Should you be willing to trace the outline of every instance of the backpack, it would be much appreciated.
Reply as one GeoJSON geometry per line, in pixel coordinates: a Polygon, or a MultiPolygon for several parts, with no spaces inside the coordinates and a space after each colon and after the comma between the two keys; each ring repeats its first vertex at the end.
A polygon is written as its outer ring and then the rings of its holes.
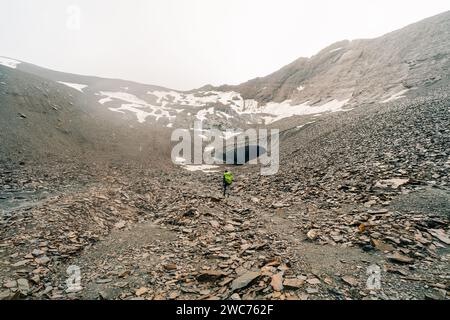
{"type": "Polygon", "coordinates": [[[225,173],[224,174],[224,178],[225,182],[227,185],[231,185],[233,181],[233,174],[229,172],[225,173]]]}

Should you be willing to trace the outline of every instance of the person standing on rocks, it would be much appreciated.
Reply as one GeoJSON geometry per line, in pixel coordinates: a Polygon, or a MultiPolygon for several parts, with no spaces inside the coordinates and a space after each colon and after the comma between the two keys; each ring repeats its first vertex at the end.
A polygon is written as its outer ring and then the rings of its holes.
{"type": "Polygon", "coordinates": [[[227,170],[226,169],[223,175],[223,195],[224,197],[228,196],[229,198],[230,194],[229,190],[232,184],[233,180],[233,174],[227,170]]]}

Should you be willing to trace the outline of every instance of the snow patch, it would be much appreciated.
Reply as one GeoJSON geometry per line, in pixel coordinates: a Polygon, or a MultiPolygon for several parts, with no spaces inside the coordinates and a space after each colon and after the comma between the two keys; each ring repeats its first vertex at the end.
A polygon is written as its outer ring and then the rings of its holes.
{"type": "Polygon", "coordinates": [[[350,99],[340,101],[340,100],[335,99],[320,106],[310,106],[308,101],[302,104],[298,105],[291,105],[291,100],[285,100],[284,102],[278,103],[271,102],[266,105],[261,109],[261,113],[265,113],[271,115],[263,118],[266,124],[270,124],[285,118],[301,115],[308,115],[319,114],[327,112],[335,112],[344,111],[342,108],[350,99]]]}
{"type": "Polygon", "coordinates": [[[219,168],[219,166],[215,165],[207,165],[205,164],[201,165],[197,165],[187,164],[186,165],[187,161],[184,157],[177,156],[173,161],[175,165],[180,165],[185,169],[192,172],[199,171],[206,172],[204,173],[208,173],[219,172],[215,170],[213,170],[219,168]]]}
{"type": "Polygon", "coordinates": [[[397,100],[406,97],[403,95],[409,91],[409,89],[405,89],[389,97],[381,102],[382,103],[388,103],[388,102],[397,100]]]}
{"type": "MultiPolygon", "coordinates": [[[[233,115],[226,112],[215,110],[218,105],[222,105],[228,107],[238,114],[249,114],[258,113],[259,103],[255,100],[247,99],[243,99],[240,93],[232,91],[199,91],[190,93],[173,91],[174,90],[167,91],[156,90],[152,91],[148,91],[147,94],[156,97],[156,103],[162,107],[173,107],[178,112],[184,111],[184,109],[178,111],[178,108],[186,106],[189,107],[200,108],[202,109],[193,114],[196,119],[203,122],[207,120],[209,115],[214,115],[229,120],[233,118],[233,115]]],[[[192,116],[191,111],[186,116],[192,116]]]]}
{"type": "Polygon", "coordinates": [[[210,107],[212,108],[204,109],[200,110],[196,115],[196,118],[201,121],[203,121],[207,119],[206,116],[208,114],[214,114],[214,107],[210,107]]]}
{"type": "Polygon", "coordinates": [[[384,188],[393,187],[391,188],[397,189],[401,186],[408,183],[410,180],[407,178],[391,178],[393,179],[381,180],[376,182],[375,187],[384,188]]]}
{"type": "Polygon", "coordinates": [[[107,92],[101,91],[100,94],[101,96],[105,96],[111,99],[115,99],[124,101],[129,103],[145,105],[147,104],[147,102],[131,94],[123,92],[107,92]]]}
{"type": "Polygon", "coordinates": [[[201,171],[206,173],[210,173],[219,172],[216,170],[212,170],[219,168],[219,166],[211,165],[185,165],[184,168],[185,169],[192,172],[199,171],[201,171]]]}
{"type": "Polygon", "coordinates": [[[244,100],[239,93],[232,91],[223,92],[221,91],[200,91],[195,93],[182,93],[174,91],[149,91],[146,93],[157,97],[157,103],[164,105],[172,104],[195,107],[205,107],[214,104],[220,104],[232,107],[237,113],[249,113],[254,112],[257,107],[257,102],[254,100],[244,100]]]}
{"type": "Polygon", "coordinates": [[[139,123],[143,123],[145,122],[147,117],[151,115],[151,113],[146,112],[140,109],[139,110],[140,105],[128,104],[123,104],[121,107],[117,108],[107,108],[113,112],[117,112],[125,114],[124,110],[126,110],[135,113],[138,121],[139,123]]]}
{"type": "MultiPolygon", "coordinates": [[[[193,93],[186,93],[174,91],[165,91],[156,90],[146,92],[156,98],[156,103],[162,107],[173,105],[175,107],[186,106],[200,108],[194,115],[196,119],[203,121],[207,120],[208,115],[216,115],[227,120],[234,117],[227,112],[215,111],[216,104],[221,104],[230,108],[239,115],[245,114],[252,115],[262,115],[261,119],[263,119],[267,125],[282,119],[298,115],[319,115],[326,112],[332,112],[345,111],[341,108],[351,99],[343,100],[339,100],[335,99],[320,106],[310,106],[310,101],[297,105],[292,105],[292,100],[287,100],[280,103],[271,102],[261,107],[257,100],[243,98],[240,93],[232,91],[201,91],[193,93]]],[[[305,86],[300,86],[295,89],[300,92],[304,90],[305,86]]],[[[186,114],[190,116],[191,112],[186,114]]]]}
{"type": "Polygon", "coordinates": [[[313,124],[317,121],[312,121],[308,122],[302,125],[297,126],[297,127],[295,128],[300,129],[304,127],[307,125],[312,124],[313,124]]]}
{"type": "Polygon", "coordinates": [[[245,100],[241,98],[241,100],[233,106],[233,109],[239,114],[249,114],[258,113],[259,111],[259,105],[258,101],[251,99],[245,99],[245,100]]]}
{"type": "Polygon", "coordinates": [[[225,98],[213,92],[207,92],[201,91],[196,94],[188,93],[182,93],[174,91],[150,91],[147,93],[157,97],[157,102],[163,105],[170,104],[174,104],[186,106],[197,107],[203,107],[209,104],[216,103],[221,101],[225,102],[225,98]]]}
{"type": "Polygon", "coordinates": [[[109,97],[101,99],[98,101],[98,102],[103,105],[104,104],[108,102],[114,101],[113,100],[113,99],[109,97]]]}
{"type": "Polygon", "coordinates": [[[17,67],[21,62],[16,60],[4,57],[0,57],[0,65],[1,65],[14,69],[18,68],[17,67]]]}
{"type": "Polygon", "coordinates": [[[146,106],[141,105],[137,104],[122,104],[121,107],[115,108],[109,108],[111,111],[124,113],[124,110],[132,112],[136,114],[137,119],[139,123],[143,123],[145,122],[147,117],[151,116],[155,118],[157,122],[160,118],[165,117],[170,119],[176,117],[170,115],[169,111],[165,110],[162,110],[156,107],[152,108],[152,106],[146,106]],[[146,108],[147,107],[151,111],[149,112],[142,110],[142,108],[146,108]]]}
{"type": "Polygon", "coordinates": [[[172,119],[176,117],[171,114],[172,109],[162,106],[158,106],[152,105],[141,99],[131,94],[123,92],[103,92],[103,91],[99,94],[106,97],[98,101],[102,104],[113,101],[114,99],[123,101],[128,103],[123,104],[119,107],[115,108],[113,107],[107,108],[112,111],[122,113],[126,113],[123,111],[129,111],[135,114],[139,123],[144,123],[149,116],[154,117],[157,121],[161,118],[165,118],[172,119]]]}
{"type": "Polygon", "coordinates": [[[85,88],[89,86],[87,85],[74,83],[70,83],[66,82],[58,81],[58,83],[62,84],[79,91],[82,92],[83,92],[84,87],[85,88]]]}
{"type": "Polygon", "coordinates": [[[334,49],[328,52],[331,53],[336,52],[341,50],[344,48],[340,47],[335,49],[334,49]]]}
{"type": "Polygon", "coordinates": [[[217,114],[222,117],[225,117],[227,120],[232,118],[234,117],[224,112],[220,111],[218,111],[217,114]]]}
{"type": "Polygon", "coordinates": [[[223,137],[226,141],[227,140],[236,136],[238,136],[244,132],[239,131],[241,132],[227,131],[223,131],[222,134],[222,139],[223,137]]]}
{"type": "Polygon", "coordinates": [[[183,164],[186,163],[186,159],[181,157],[176,157],[175,159],[175,163],[179,164],[183,164]]]}

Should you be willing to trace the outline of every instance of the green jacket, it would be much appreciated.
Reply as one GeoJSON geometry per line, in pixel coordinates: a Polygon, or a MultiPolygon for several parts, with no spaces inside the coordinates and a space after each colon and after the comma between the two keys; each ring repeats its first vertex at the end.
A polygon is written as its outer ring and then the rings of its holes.
{"type": "Polygon", "coordinates": [[[234,178],[232,173],[230,172],[225,172],[223,176],[223,180],[225,184],[230,185],[231,185],[233,181],[233,177],[234,178]]]}

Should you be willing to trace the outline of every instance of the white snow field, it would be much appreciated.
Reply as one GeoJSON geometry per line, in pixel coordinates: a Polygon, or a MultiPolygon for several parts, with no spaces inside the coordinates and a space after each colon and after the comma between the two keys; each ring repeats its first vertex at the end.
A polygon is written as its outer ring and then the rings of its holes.
{"type": "MultiPolygon", "coordinates": [[[[139,123],[144,123],[148,117],[154,117],[157,122],[161,118],[166,118],[170,120],[175,118],[176,116],[171,114],[171,112],[177,112],[169,108],[162,106],[152,105],[141,99],[132,94],[123,92],[106,92],[102,91],[98,94],[106,98],[99,99],[99,103],[102,105],[115,100],[126,102],[119,107],[109,107],[108,109],[115,112],[124,113],[126,111],[134,113],[139,123]]],[[[172,124],[170,122],[168,126],[172,124]]]]}
{"type": "Polygon", "coordinates": [[[101,96],[105,96],[111,99],[115,99],[124,101],[129,103],[146,105],[147,103],[146,101],[142,100],[131,94],[122,92],[107,92],[101,91],[100,94],[101,96]]]}
{"type": "Polygon", "coordinates": [[[64,82],[62,81],[58,81],[58,83],[65,85],[71,88],[79,91],[82,92],[84,88],[88,87],[88,85],[73,83],[64,82]]]}
{"type": "Polygon", "coordinates": [[[156,97],[157,97],[157,102],[163,106],[170,104],[182,106],[203,107],[213,104],[220,104],[231,107],[238,113],[252,113],[257,111],[258,103],[254,100],[244,100],[239,93],[231,91],[226,92],[216,91],[200,91],[196,93],[184,93],[173,91],[150,91],[147,93],[156,97]]]}
{"type": "Polygon", "coordinates": [[[108,102],[114,101],[113,100],[113,99],[109,97],[101,99],[98,101],[98,102],[103,105],[104,104],[108,102]]]}
{"type": "Polygon", "coordinates": [[[401,90],[401,91],[394,94],[381,102],[382,103],[386,103],[400,99],[406,97],[403,95],[409,91],[409,89],[403,89],[405,90],[401,90]]]}
{"type": "Polygon", "coordinates": [[[343,49],[344,48],[340,47],[329,51],[329,53],[333,53],[339,51],[343,49]]]}
{"type": "Polygon", "coordinates": [[[191,172],[200,171],[207,173],[212,173],[217,172],[219,171],[213,170],[219,168],[219,166],[215,165],[205,165],[207,164],[200,165],[186,164],[186,159],[182,157],[177,156],[173,161],[175,165],[181,165],[181,167],[191,172]]]}
{"type": "Polygon", "coordinates": [[[201,121],[203,121],[207,119],[206,115],[208,114],[213,115],[214,113],[214,107],[210,107],[212,108],[204,109],[201,110],[196,114],[196,118],[201,121]]]}
{"type": "Polygon", "coordinates": [[[302,125],[297,126],[297,127],[295,128],[300,129],[304,127],[307,125],[312,124],[313,124],[317,121],[312,121],[308,122],[302,125]]]}
{"type": "Polygon", "coordinates": [[[217,170],[213,170],[219,168],[219,166],[211,165],[186,165],[182,167],[187,170],[192,172],[197,171],[201,171],[207,173],[214,173],[219,171],[217,170]]]}
{"type": "MultiPolygon", "coordinates": [[[[199,110],[196,114],[196,118],[201,121],[206,120],[208,115],[216,115],[223,118],[230,119],[234,117],[221,111],[216,111],[212,105],[215,104],[221,104],[229,107],[238,114],[251,114],[268,115],[262,117],[267,124],[273,123],[282,119],[297,115],[303,115],[318,114],[328,112],[332,112],[345,111],[341,108],[351,99],[343,100],[339,100],[335,99],[320,106],[310,106],[308,101],[299,105],[291,105],[291,100],[287,100],[281,103],[269,103],[264,106],[260,106],[256,100],[247,99],[243,99],[239,93],[232,91],[225,92],[215,91],[200,91],[196,93],[183,93],[172,91],[150,91],[147,93],[157,98],[157,102],[163,106],[172,105],[198,107],[209,107],[199,110]]],[[[300,85],[296,90],[301,91],[306,88],[300,85]]]]}
{"type": "Polygon", "coordinates": [[[0,65],[1,65],[14,69],[18,68],[17,67],[21,62],[16,60],[4,57],[0,57],[0,65]]]}
{"type": "MultiPolygon", "coordinates": [[[[110,111],[120,112],[124,113],[125,111],[135,113],[138,120],[142,124],[150,115],[158,120],[163,117],[171,119],[176,118],[176,114],[185,111],[186,107],[199,108],[187,114],[189,117],[192,113],[196,120],[203,121],[207,120],[209,115],[213,115],[228,120],[233,118],[233,112],[232,114],[217,110],[218,107],[225,106],[238,115],[246,114],[258,116],[256,120],[263,119],[267,125],[285,118],[301,115],[319,115],[323,113],[345,111],[343,108],[350,99],[342,100],[335,99],[319,106],[311,106],[308,101],[301,104],[293,105],[291,100],[286,100],[280,103],[271,102],[261,106],[256,100],[247,99],[243,99],[239,93],[232,91],[223,92],[219,91],[201,91],[194,93],[186,93],[174,91],[157,91],[148,91],[147,94],[156,97],[156,103],[151,104],[129,93],[123,92],[100,92],[99,95],[103,97],[98,102],[104,104],[117,100],[127,102],[118,107],[110,107],[110,111]],[[178,109],[183,106],[185,109],[178,109]]],[[[303,86],[299,86],[296,90],[301,91],[305,89],[303,86]]],[[[171,128],[174,124],[170,124],[166,127],[171,128]]]]}
{"type": "Polygon", "coordinates": [[[176,157],[174,161],[174,163],[178,164],[182,164],[186,163],[186,159],[182,157],[176,157]]]}
{"type": "Polygon", "coordinates": [[[329,112],[334,112],[345,111],[343,108],[350,99],[339,101],[341,100],[334,99],[320,106],[313,106],[309,105],[309,101],[299,105],[291,105],[291,100],[285,100],[284,102],[278,103],[271,102],[261,108],[260,112],[263,113],[270,114],[270,116],[263,117],[266,124],[270,124],[280,120],[286,118],[299,115],[306,115],[319,114],[329,112]]]}

